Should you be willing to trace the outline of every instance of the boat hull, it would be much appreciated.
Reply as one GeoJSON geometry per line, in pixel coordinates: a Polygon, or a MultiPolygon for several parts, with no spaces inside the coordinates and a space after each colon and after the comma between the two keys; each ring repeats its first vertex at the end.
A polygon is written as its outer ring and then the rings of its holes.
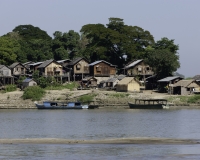
{"type": "Polygon", "coordinates": [[[88,109],[88,105],[68,105],[70,104],[66,105],[68,104],[64,105],[58,105],[58,103],[56,102],[51,103],[53,102],[43,102],[43,104],[41,104],[35,103],[35,104],[38,110],[39,109],[88,109]]]}
{"type": "Polygon", "coordinates": [[[148,105],[142,104],[140,104],[128,103],[130,108],[133,109],[163,109],[163,104],[151,104],[153,105],[149,104],[148,105]]]}

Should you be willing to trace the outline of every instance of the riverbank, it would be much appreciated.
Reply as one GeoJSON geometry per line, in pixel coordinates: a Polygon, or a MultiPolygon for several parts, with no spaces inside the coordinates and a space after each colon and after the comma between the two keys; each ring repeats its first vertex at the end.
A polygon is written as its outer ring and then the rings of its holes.
{"type": "MultiPolygon", "coordinates": [[[[167,99],[170,105],[170,109],[200,109],[200,105],[198,104],[190,104],[182,101],[180,97],[181,96],[174,95],[170,95],[162,93],[159,93],[151,91],[144,91],[141,93],[122,92],[110,91],[106,91],[97,89],[87,90],[77,90],[71,91],[67,89],[62,89],[64,90],[47,90],[45,95],[41,100],[40,102],[47,100],[56,101],[76,101],[80,96],[88,94],[95,94],[94,103],[99,105],[100,108],[129,108],[128,106],[128,102],[133,102],[135,98],[148,98],[161,99],[159,98],[167,99]]],[[[18,90],[18,91],[9,92],[5,93],[0,93],[0,109],[36,109],[36,107],[33,101],[31,100],[24,100],[21,98],[23,94],[23,91],[18,90]]]]}

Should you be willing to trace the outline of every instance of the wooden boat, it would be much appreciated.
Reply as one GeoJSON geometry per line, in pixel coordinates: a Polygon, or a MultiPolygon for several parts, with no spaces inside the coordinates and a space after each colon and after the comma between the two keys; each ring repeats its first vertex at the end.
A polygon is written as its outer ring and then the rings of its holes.
{"type": "Polygon", "coordinates": [[[88,105],[83,105],[79,102],[66,102],[68,103],[61,102],[45,101],[44,100],[43,104],[38,104],[36,101],[35,104],[38,109],[88,109],[88,105]]]}
{"type": "Polygon", "coordinates": [[[128,102],[130,108],[133,109],[161,109],[168,108],[167,101],[166,99],[135,99],[135,103],[128,102]]]}

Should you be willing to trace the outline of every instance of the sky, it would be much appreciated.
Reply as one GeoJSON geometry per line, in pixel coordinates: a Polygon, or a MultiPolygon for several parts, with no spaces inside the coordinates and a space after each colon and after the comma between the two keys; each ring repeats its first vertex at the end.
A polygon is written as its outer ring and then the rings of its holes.
{"type": "Polygon", "coordinates": [[[126,25],[137,26],[149,31],[154,37],[155,41],[157,41],[164,37],[170,39],[174,39],[175,44],[179,45],[179,58],[181,67],[176,71],[179,73],[185,75],[185,77],[192,77],[200,73],[200,58],[199,54],[200,34],[200,19],[197,18],[200,16],[200,0],[0,0],[0,36],[12,31],[17,26],[30,24],[43,30],[53,37],[54,31],[68,32],[69,30],[73,30],[79,32],[82,26],[88,24],[95,24],[100,23],[105,25],[108,24],[108,18],[114,17],[123,19],[126,25]]]}

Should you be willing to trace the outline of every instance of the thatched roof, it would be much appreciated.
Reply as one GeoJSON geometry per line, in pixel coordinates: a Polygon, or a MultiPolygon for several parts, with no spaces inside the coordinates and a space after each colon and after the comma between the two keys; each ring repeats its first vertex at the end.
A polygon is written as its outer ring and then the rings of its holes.
{"type": "Polygon", "coordinates": [[[195,87],[199,87],[196,83],[194,79],[190,79],[192,80],[181,80],[174,84],[173,87],[180,87],[178,86],[182,87],[186,87],[188,88],[195,87]]]}
{"type": "Polygon", "coordinates": [[[120,81],[119,80],[118,85],[122,85],[130,83],[133,79],[134,80],[138,83],[140,82],[138,81],[133,77],[125,77],[120,81]]]}

